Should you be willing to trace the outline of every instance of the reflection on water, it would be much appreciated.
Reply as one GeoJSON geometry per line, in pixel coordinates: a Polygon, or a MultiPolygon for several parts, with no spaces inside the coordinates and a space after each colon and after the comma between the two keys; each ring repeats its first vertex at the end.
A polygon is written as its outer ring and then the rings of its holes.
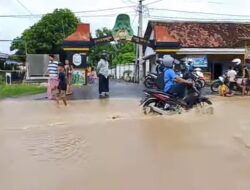
{"type": "Polygon", "coordinates": [[[13,190],[45,190],[80,190],[84,189],[93,190],[136,190],[140,189],[147,190],[164,190],[168,189],[175,190],[183,189],[188,190],[209,190],[213,189],[224,190],[250,190],[250,124],[249,113],[250,101],[246,98],[218,98],[213,100],[215,102],[213,115],[203,110],[194,110],[180,115],[168,116],[145,116],[140,112],[138,100],[109,100],[77,102],[71,102],[69,107],[58,108],[49,102],[26,102],[4,101],[0,102],[0,189],[13,190]]]}

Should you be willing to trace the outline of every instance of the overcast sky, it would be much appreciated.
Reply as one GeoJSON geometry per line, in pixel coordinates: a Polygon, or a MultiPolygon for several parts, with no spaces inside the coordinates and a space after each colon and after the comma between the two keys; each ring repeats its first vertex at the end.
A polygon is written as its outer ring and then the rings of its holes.
{"type": "MultiPolygon", "coordinates": [[[[120,13],[127,13],[130,15],[134,30],[136,30],[138,17],[135,17],[135,8],[137,4],[137,0],[0,0],[0,16],[5,15],[17,15],[38,14],[45,14],[51,12],[56,8],[68,8],[74,11],[81,11],[103,9],[116,7],[135,6],[124,9],[118,10],[79,14],[82,22],[87,22],[91,24],[91,32],[93,33],[98,28],[105,27],[112,28],[115,22],[116,16],[102,17],[88,17],[94,15],[105,15],[112,14],[117,15],[120,13]]],[[[143,4],[150,4],[145,7],[144,24],[144,30],[149,19],[168,20],[176,17],[180,19],[179,17],[189,19],[194,18],[194,20],[198,19],[205,19],[207,18],[212,19],[217,18],[239,21],[250,21],[250,0],[157,0],[145,0],[143,4]],[[154,10],[151,8],[162,9],[169,9],[200,12],[210,12],[222,14],[226,14],[249,15],[245,17],[226,16],[203,14],[195,14],[174,12],[163,10],[154,10]]],[[[0,17],[0,40],[11,40],[16,37],[21,35],[24,29],[25,29],[32,25],[40,19],[38,18],[8,18],[0,17]]],[[[10,43],[8,42],[0,42],[0,52],[10,53],[9,49],[10,43]]]]}

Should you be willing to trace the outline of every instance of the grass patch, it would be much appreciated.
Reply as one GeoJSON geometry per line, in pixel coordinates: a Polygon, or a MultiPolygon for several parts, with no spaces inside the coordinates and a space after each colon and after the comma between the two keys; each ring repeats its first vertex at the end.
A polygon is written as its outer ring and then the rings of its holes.
{"type": "Polygon", "coordinates": [[[46,87],[35,85],[25,84],[7,85],[1,85],[0,83],[0,98],[16,97],[29,95],[33,95],[42,93],[46,92],[46,87]]]}

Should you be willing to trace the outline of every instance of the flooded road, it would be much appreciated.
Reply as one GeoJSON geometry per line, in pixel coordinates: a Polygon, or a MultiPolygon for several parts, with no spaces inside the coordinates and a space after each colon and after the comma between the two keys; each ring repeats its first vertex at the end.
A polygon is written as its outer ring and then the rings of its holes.
{"type": "Polygon", "coordinates": [[[214,115],[207,115],[194,111],[172,116],[144,116],[140,111],[137,100],[126,100],[80,101],[70,102],[70,106],[58,108],[52,103],[41,101],[4,101],[0,102],[0,190],[7,190],[137,190],[182,190],[250,190],[250,98],[215,98],[214,103],[214,115]]]}

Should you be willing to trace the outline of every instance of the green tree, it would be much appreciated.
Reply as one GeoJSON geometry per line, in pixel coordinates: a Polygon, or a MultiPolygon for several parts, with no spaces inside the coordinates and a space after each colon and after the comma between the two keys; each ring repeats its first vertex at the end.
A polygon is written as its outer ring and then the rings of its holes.
{"type": "MultiPolygon", "coordinates": [[[[106,52],[110,55],[110,59],[111,67],[114,67],[119,64],[124,64],[131,63],[135,61],[135,46],[133,43],[126,41],[119,41],[117,42],[113,42],[95,46],[91,48],[89,58],[91,64],[95,66],[96,66],[100,58],[100,56],[102,52],[106,52]]],[[[96,34],[95,32],[97,38],[102,37],[109,35],[112,35],[112,30],[105,28],[100,29],[96,30],[96,34]]]]}
{"type": "Polygon", "coordinates": [[[22,33],[21,37],[16,37],[13,41],[11,45],[10,50],[17,50],[17,54],[25,54],[25,41],[27,44],[28,53],[35,53],[39,54],[50,53],[60,53],[62,44],[65,37],[71,34],[75,31],[77,24],[81,21],[68,9],[55,9],[53,13],[46,14],[42,19],[28,29],[27,29],[22,33]]]}

